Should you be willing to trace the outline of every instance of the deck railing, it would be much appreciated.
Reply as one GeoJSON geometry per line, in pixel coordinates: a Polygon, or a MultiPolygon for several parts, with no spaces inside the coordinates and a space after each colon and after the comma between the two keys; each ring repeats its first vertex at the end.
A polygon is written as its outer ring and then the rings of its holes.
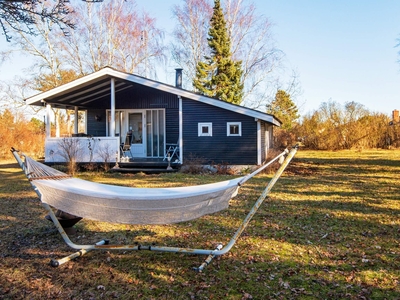
{"type": "Polygon", "coordinates": [[[68,162],[72,160],[76,162],[116,162],[120,155],[120,137],[65,137],[55,138],[46,138],[45,145],[45,162],[68,162]]]}

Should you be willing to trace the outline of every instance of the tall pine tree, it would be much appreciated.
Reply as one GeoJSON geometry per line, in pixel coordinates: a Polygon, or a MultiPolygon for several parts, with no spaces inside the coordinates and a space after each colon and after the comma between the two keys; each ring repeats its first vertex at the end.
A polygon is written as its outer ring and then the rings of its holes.
{"type": "Polygon", "coordinates": [[[205,57],[205,62],[199,62],[196,69],[196,76],[193,82],[195,89],[204,95],[217,98],[224,101],[236,104],[240,104],[243,97],[243,90],[241,62],[232,60],[231,47],[231,42],[227,30],[225,19],[220,4],[220,0],[215,0],[215,5],[213,11],[213,15],[210,21],[210,25],[208,42],[211,52],[211,57],[205,57]]]}
{"type": "Polygon", "coordinates": [[[281,129],[286,130],[290,130],[293,126],[300,116],[298,112],[298,109],[296,105],[292,100],[290,94],[289,94],[283,90],[278,90],[273,101],[266,105],[266,112],[275,116],[282,122],[281,129]]]}

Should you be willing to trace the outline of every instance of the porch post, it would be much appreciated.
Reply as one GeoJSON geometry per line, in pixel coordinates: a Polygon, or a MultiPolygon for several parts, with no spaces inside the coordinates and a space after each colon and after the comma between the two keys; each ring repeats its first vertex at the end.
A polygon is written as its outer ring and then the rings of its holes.
{"type": "Polygon", "coordinates": [[[115,126],[116,128],[115,121],[116,121],[115,118],[115,79],[113,78],[111,78],[111,111],[110,130],[110,135],[111,137],[115,137],[115,126]]]}
{"type": "Polygon", "coordinates": [[[51,106],[50,104],[46,104],[46,125],[45,123],[46,138],[50,138],[51,136],[51,123],[50,119],[51,111],[51,106]]]}
{"type": "Polygon", "coordinates": [[[178,96],[179,100],[179,139],[178,144],[179,142],[179,160],[182,165],[183,163],[183,123],[182,104],[182,100],[181,96],[178,96]]]}
{"type": "Polygon", "coordinates": [[[78,134],[78,106],[75,106],[74,109],[75,109],[74,114],[74,134],[78,134]]]}

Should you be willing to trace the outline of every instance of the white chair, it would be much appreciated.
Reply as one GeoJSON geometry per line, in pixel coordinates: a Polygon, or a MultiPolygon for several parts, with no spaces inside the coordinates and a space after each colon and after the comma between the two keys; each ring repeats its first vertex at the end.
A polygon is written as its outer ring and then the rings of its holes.
{"type": "Polygon", "coordinates": [[[166,143],[166,150],[163,161],[164,161],[169,158],[167,157],[169,156],[172,162],[172,160],[175,155],[176,157],[179,161],[179,142],[176,143],[166,143]]]}

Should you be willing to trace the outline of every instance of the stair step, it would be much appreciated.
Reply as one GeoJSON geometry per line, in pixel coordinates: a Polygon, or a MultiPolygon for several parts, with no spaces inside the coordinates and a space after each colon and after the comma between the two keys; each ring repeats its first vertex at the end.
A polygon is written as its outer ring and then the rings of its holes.
{"type": "Polygon", "coordinates": [[[112,172],[129,173],[138,173],[142,172],[148,174],[167,173],[177,172],[178,171],[177,169],[157,168],[138,168],[140,167],[135,168],[122,167],[118,168],[113,168],[108,171],[112,172]]]}

